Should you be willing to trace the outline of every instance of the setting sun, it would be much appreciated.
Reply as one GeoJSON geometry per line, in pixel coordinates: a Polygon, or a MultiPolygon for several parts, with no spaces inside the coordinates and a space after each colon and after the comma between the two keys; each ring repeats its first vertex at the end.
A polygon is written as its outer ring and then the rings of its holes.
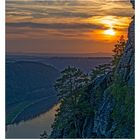
{"type": "Polygon", "coordinates": [[[104,34],[113,36],[117,33],[112,29],[107,29],[109,30],[104,31],[104,34]]]}

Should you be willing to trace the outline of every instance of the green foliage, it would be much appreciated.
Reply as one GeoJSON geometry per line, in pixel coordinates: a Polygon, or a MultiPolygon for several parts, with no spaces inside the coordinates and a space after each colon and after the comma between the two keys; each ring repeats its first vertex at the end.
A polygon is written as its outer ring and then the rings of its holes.
{"type": "Polygon", "coordinates": [[[124,133],[127,133],[127,130],[130,136],[128,137],[134,137],[134,87],[131,87],[126,84],[121,78],[116,78],[114,84],[112,86],[112,94],[115,98],[115,106],[112,113],[113,121],[114,119],[117,123],[117,127],[114,133],[117,137],[121,137],[124,136],[124,133]]]}
{"type": "Polygon", "coordinates": [[[126,43],[126,42],[123,35],[122,35],[115,45],[113,51],[114,54],[113,55],[112,66],[113,64],[113,69],[115,69],[117,65],[118,64],[121,57],[123,55],[126,43]]]}
{"type": "Polygon", "coordinates": [[[111,70],[111,65],[109,64],[102,64],[104,65],[99,65],[95,67],[92,71],[90,75],[91,81],[93,80],[98,76],[105,74],[111,70]]]}
{"type": "Polygon", "coordinates": [[[81,88],[82,90],[84,86],[87,85],[88,81],[89,81],[88,76],[83,73],[80,69],[74,67],[70,67],[69,65],[69,67],[65,69],[65,70],[61,72],[61,75],[59,79],[58,78],[55,84],[55,87],[58,93],[58,97],[63,100],[67,100],[69,97],[72,98],[74,99],[72,100],[76,103],[81,92],[81,88]]]}
{"type": "Polygon", "coordinates": [[[73,67],[67,67],[63,72],[62,70],[61,75],[59,79],[58,78],[55,84],[55,87],[58,93],[58,97],[61,99],[61,103],[60,108],[56,116],[55,122],[53,126],[53,128],[61,129],[66,128],[66,127],[71,125],[72,127],[73,125],[72,130],[69,135],[69,137],[79,137],[81,136],[80,129],[82,123],[79,121],[81,120],[86,116],[94,113],[94,109],[90,107],[90,104],[87,99],[86,101],[87,96],[85,92],[85,87],[88,85],[89,81],[88,75],[85,75],[80,69],[73,67]]]}
{"type": "Polygon", "coordinates": [[[74,128],[72,129],[71,130],[69,134],[68,138],[77,138],[76,132],[74,128]]]}

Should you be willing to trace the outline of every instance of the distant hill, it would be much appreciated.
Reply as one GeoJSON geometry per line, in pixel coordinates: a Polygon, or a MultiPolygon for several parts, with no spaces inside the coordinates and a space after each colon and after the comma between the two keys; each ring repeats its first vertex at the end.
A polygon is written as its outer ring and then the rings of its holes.
{"type": "Polygon", "coordinates": [[[107,63],[111,63],[110,62],[112,58],[110,57],[86,57],[72,56],[74,57],[67,56],[63,56],[63,54],[60,58],[60,56],[54,56],[38,55],[34,56],[36,55],[7,55],[6,57],[6,61],[9,62],[16,62],[17,60],[24,61],[39,62],[47,65],[51,65],[60,70],[61,71],[66,68],[66,67],[70,65],[71,66],[73,66],[79,68],[83,71],[87,73],[88,73],[96,66],[107,63]]]}
{"type": "Polygon", "coordinates": [[[17,122],[16,120],[20,121],[24,119],[28,119],[34,116],[38,115],[42,112],[47,111],[46,109],[50,108],[53,104],[57,102],[57,98],[56,93],[53,86],[56,79],[59,75],[59,71],[55,68],[49,65],[42,64],[37,62],[22,61],[19,61],[15,62],[10,62],[6,63],[6,114],[6,122],[7,124],[17,122]],[[19,120],[18,118],[18,114],[20,117],[20,113],[26,112],[30,107],[30,110],[35,110],[32,112],[27,114],[25,113],[19,120]]]}
{"type": "Polygon", "coordinates": [[[38,56],[51,57],[81,57],[79,58],[83,57],[85,58],[86,57],[112,57],[112,53],[104,52],[89,53],[17,53],[19,54],[15,53],[8,53],[7,51],[7,55],[10,56],[28,56],[28,57],[32,56],[36,56],[40,57],[38,56]]]}

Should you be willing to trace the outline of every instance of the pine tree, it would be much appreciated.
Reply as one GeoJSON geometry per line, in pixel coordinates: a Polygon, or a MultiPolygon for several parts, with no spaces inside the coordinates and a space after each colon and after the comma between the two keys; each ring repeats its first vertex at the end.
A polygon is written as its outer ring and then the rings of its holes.
{"type": "Polygon", "coordinates": [[[80,69],[74,67],[70,67],[69,65],[69,67],[65,69],[65,70],[61,72],[61,75],[59,79],[58,78],[55,84],[55,89],[57,90],[59,99],[64,100],[69,99],[67,98],[72,97],[76,98],[80,95],[78,95],[80,90],[88,83],[88,79],[89,80],[87,75],[83,73],[80,69]]]}
{"type": "Polygon", "coordinates": [[[122,35],[115,45],[115,48],[113,50],[114,55],[113,53],[113,59],[112,64],[114,70],[117,65],[120,59],[123,54],[125,48],[126,42],[123,35],[122,35]]]}
{"type": "Polygon", "coordinates": [[[108,73],[110,70],[111,72],[111,65],[109,64],[102,64],[104,65],[99,65],[95,67],[92,71],[90,75],[91,79],[91,82],[93,80],[98,76],[108,73]]]}
{"type": "Polygon", "coordinates": [[[83,95],[84,95],[84,87],[87,86],[87,85],[89,81],[88,76],[81,71],[80,69],[74,67],[70,67],[69,65],[69,67],[65,69],[65,70],[61,72],[61,74],[60,78],[56,81],[55,86],[56,89],[58,93],[58,96],[61,101],[61,105],[60,109],[62,109],[62,108],[69,113],[72,117],[75,128],[75,132],[77,136],[77,137],[81,137],[81,133],[78,118],[80,117],[81,113],[81,105],[83,105],[84,104],[80,104],[80,100],[83,95]]]}

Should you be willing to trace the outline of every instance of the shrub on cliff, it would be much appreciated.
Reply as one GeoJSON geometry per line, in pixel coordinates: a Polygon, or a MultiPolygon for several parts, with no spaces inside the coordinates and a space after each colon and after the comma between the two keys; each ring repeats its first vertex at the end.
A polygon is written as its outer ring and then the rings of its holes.
{"type": "Polygon", "coordinates": [[[90,76],[91,82],[93,80],[98,76],[104,75],[105,74],[109,72],[110,70],[111,72],[111,65],[109,64],[104,64],[96,66],[94,69],[92,69],[90,76]]]}
{"type": "Polygon", "coordinates": [[[114,70],[118,64],[121,57],[123,55],[126,43],[126,42],[123,35],[122,35],[115,45],[114,44],[114,49],[112,50],[114,54],[113,53],[113,57],[112,64],[114,70]]]}
{"type": "Polygon", "coordinates": [[[127,85],[128,84],[119,77],[116,77],[116,78],[111,88],[112,88],[112,95],[114,96],[115,102],[115,106],[112,113],[112,117],[115,122],[117,122],[117,126],[114,132],[114,137],[119,138],[129,137],[134,138],[134,87],[131,87],[127,85]]]}

